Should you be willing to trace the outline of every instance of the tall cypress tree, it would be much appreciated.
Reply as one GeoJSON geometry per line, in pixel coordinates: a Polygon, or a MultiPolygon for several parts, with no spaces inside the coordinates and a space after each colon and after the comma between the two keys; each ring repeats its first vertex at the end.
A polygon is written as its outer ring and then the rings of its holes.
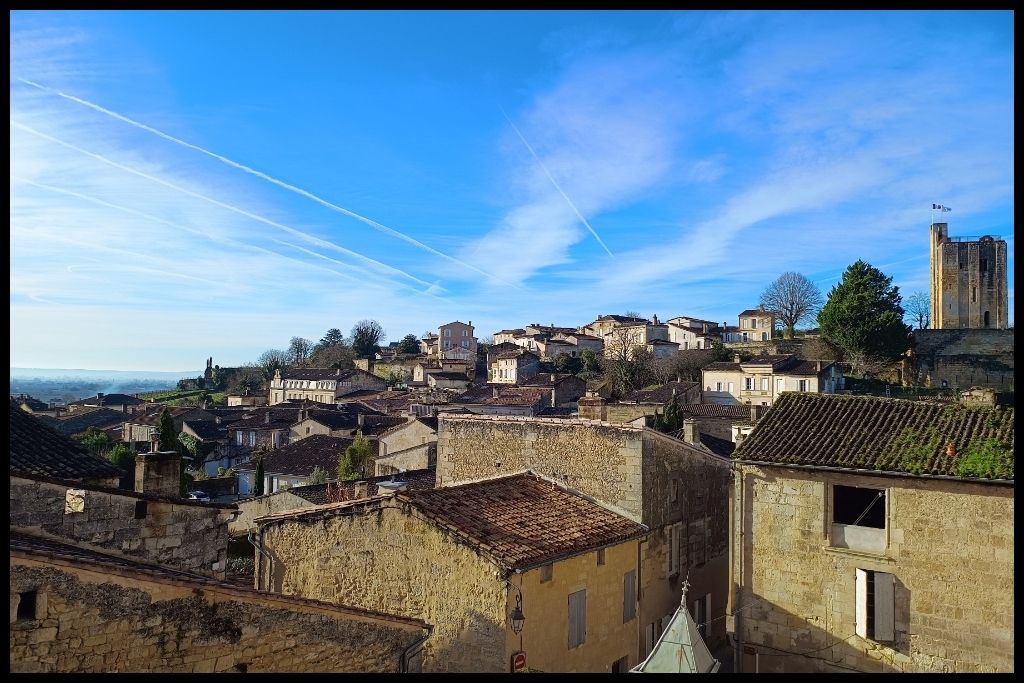
{"type": "Polygon", "coordinates": [[[818,319],[822,337],[847,353],[855,366],[867,361],[889,361],[898,358],[910,347],[909,328],[903,321],[904,313],[898,287],[892,285],[892,278],[862,260],[858,260],[845,271],[840,282],[830,290],[827,302],[819,314],[818,319]]]}
{"type": "Polygon", "coordinates": [[[159,441],[158,448],[162,451],[178,451],[179,445],[177,435],[175,428],[173,419],[166,405],[161,413],[158,430],[159,436],[159,441]]]}
{"type": "Polygon", "coordinates": [[[254,477],[255,478],[253,491],[255,495],[263,495],[264,491],[264,479],[265,473],[263,460],[263,456],[258,456],[257,465],[254,477]]]}

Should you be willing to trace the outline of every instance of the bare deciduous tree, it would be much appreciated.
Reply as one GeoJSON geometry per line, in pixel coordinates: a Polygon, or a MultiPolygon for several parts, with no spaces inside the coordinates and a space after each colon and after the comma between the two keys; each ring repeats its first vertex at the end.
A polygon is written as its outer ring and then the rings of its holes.
{"type": "Polygon", "coordinates": [[[793,338],[795,327],[800,321],[810,319],[824,305],[824,299],[819,289],[807,277],[800,273],[790,271],[784,273],[768,286],[761,296],[760,303],[763,308],[774,313],[781,320],[787,337],[793,338]]]}
{"type": "Polygon", "coordinates": [[[313,348],[313,344],[310,340],[297,336],[291,338],[289,345],[288,352],[291,357],[291,363],[300,367],[305,365],[308,361],[313,348]]]}
{"type": "Polygon", "coordinates": [[[916,324],[917,329],[926,329],[930,326],[931,304],[929,294],[922,291],[917,291],[906,300],[905,317],[912,325],[916,324]]]}

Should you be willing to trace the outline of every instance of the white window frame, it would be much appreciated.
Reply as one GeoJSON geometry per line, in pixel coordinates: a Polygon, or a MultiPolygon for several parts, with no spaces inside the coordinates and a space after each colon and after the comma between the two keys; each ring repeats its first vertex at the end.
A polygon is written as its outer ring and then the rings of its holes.
{"type": "Polygon", "coordinates": [[[809,391],[809,380],[800,379],[798,385],[799,391],[805,393],[809,391]]]}
{"type": "Polygon", "coordinates": [[[733,382],[728,382],[728,393],[731,394],[735,394],[735,386],[733,382]]]}
{"type": "Polygon", "coordinates": [[[716,392],[722,392],[723,390],[723,382],[716,382],[716,392]]]}
{"type": "Polygon", "coordinates": [[[755,379],[751,377],[744,377],[744,390],[753,390],[755,387],[755,379]]]}
{"type": "Polygon", "coordinates": [[[763,391],[769,391],[769,381],[770,381],[768,377],[761,377],[760,390],[763,391]]]}

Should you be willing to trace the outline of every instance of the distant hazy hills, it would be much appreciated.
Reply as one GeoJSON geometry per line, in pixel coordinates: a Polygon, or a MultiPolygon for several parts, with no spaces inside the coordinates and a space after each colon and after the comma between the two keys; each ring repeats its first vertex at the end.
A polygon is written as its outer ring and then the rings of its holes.
{"type": "Polygon", "coordinates": [[[12,395],[24,393],[44,401],[56,399],[72,401],[102,393],[123,393],[130,394],[174,388],[179,379],[200,376],[203,372],[198,370],[175,372],[134,370],[130,371],[50,368],[24,368],[10,367],[10,391],[12,395]]]}

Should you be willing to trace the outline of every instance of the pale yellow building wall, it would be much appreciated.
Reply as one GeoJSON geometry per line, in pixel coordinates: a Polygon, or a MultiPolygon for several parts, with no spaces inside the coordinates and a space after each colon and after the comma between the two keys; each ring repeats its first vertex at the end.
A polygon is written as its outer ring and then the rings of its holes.
{"type": "MultiPolygon", "coordinates": [[[[742,476],[733,500],[737,520],[733,533],[733,577],[742,587],[733,608],[741,611],[735,618],[744,646],[763,654],[755,665],[762,671],[798,671],[1013,672],[1014,579],[1013,574],[1014,499],[1012,486],[773,468],[740,466],[736,477],[742,476]],[[878,555],[831,547],[831,486],[836,484],[887,489],[886,551],[878,555]],[[894,643],[877,642],[855,635],[855,569],[892,573],[896,578],[894,643]],[[813,656],[788,653],[813,652],[813,656]]],[[[754,655],[742,656],[744,671],[755,668],[754,655]]]]}
{"type": "MultiPolygon", "coordinates": [[[[506,628],[507,664],[515,651],[525,651],[528,668],[548,672],[591,672],[608,673],[616,660],[627,656],[629,667],[638,664],[639,610],[635,609],[633,618],[623,623],[624,576],[627,572],[638,569],[638,542],[634,540],[609,547],[604,552],[605,565],[597,565],[597,552],[593,551],[555,563],[552,567],[550,581],[540,582],[540,568],[510,577],[511,584],[521,588],[525,618],[521,647],[519,637],[506,628]],[[580,590],[586,590],[586,635],[584,644],[569,650],[569,628],[568,595],[580,590]]],[[[516,592],[511,590],[506,613],[514,609],[516,592]]]]}
{"type": "Polygon", "coordinates": [[[437,440],[436,432],[418,420],[414,419],[386,434],[379,435],[379,456],[381,457],[419,445],[427,444],[437,440]]]}

